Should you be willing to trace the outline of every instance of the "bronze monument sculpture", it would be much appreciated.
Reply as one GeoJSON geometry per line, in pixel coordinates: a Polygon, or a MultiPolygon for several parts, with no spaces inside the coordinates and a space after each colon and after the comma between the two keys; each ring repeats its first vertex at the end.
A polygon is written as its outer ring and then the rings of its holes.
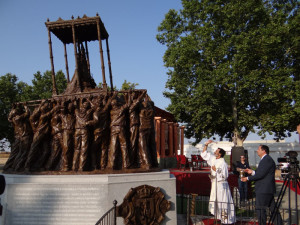
{"type": "Polygon", "coordinates": [[[8,118],[14,127],[15,135],[15,142],[12,147],[11,155],[4,168],[4,173],[28,173],[63,174],[87,172],[92,173],[111,173],[122,172],[157,171],[158,167],[155,144],[154,121],[154,104],[145,90],[114,91],[108,41],[108,34],[98,14],[95,18],[85,16],[81,18],[66,20],[59,19],[53,22],[48,21],[45,23],[48,30],[49,47],[52,72],[52,98],[48,99],[18,103],[14,104],[8,118]],[[57,93],[52,49],[51,32],[63,43],[65,52],[66,73],[68,82],[66,90],[62,93],[57,93]],[[102,88],[97,87],[91,75],[88,48],[88,41],[98,41],[102,74],[102,88]],[[75,70],[73,77],[70,81],[66,48],[66,44],[74,44],[75,70]],[[105,39],[106,45],[110,83],[110,89],[106,83],[102,43],[105,39]]]}

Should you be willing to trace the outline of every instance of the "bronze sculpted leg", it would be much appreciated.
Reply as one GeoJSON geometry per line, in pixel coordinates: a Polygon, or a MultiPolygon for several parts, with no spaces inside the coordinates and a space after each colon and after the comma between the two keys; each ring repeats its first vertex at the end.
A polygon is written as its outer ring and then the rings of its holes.
{"type": "Polygon", "coordinates": [[[30,170],[32,168],[38,157],[39,156],[40,156],[39,152],[44,138],[42,137],[44,136],[38,133],[35,133],[31,147],[25,164],[25,168],[26,170],[30,170]]]}
{"type": "Polygon", "coordinates": [[[77,171],[79,166],[79,160],[81,147],[82,137],[80,131],[77,129],[75,132],[75,149],[73,158],[73,162],[72,169],[73,171],[77,171]]]}
{"type": "Polygon", "coordinates": [[[51,145],[52,149],[51,154],[47,163],[45,167],[47,171],[48,170],[52,170],[56,168],[58,163],[59,163],[61,157],[62,151],[61,146],[62,134],[60,133],[58,133],[53,137],[51,145]]]}
{"type": "Polygon", "coordinates": [[[115,166],[115,162],[117,150],[119,143],[117,142],[119,142],[118,138],[118,134],[112,134],[111,137],[109,149],[108,162],[107,168],[109,169],[113,169],[115,166]]]}
{"type": "Polygon", "coordinates": [[[16,171],[20,171],[20,170],[24,169],[25,161],[26,163],[27,156],[29,152],[32,141],[32,136],[30,135],[23,137],[22,138],[21,144],[22,148],[19,152],[15,161],[13,167],[16,171]]]}
{"type": "Polygon", "coordinates": [[[156,143],[155,140],[155,132],[153,128],[150,135],[150,143],[149,145],[150,149],[151,163],[152,167],[156,168],[159,165],[157,159],[156,143]]]}
{"type": "Polygon", "coordinates": [[[131,157],[129,158],[131,158],[133,166],[137,167],[138,161],[138,143],[139,129],[138,125],[135,125],[130,127],[130,143],[131,149],[130,147],[131,155],[130,153],[131,157]]]}
{"type": "Polygon", "coordinates": [[[101,133],[96,133],[95,131],[94,136],[94,140],[91,147],[91,163],[92,169],[97,170],[95,169],[100,169],[100,161],[102,160],[101,157],[101,133]]]}
{"type": "Polygon", "coordinates": [[[120,145],[122,157],[122,168],[130,168],[131,164],[130,163],[130,158],[128,152],[127,144],[126,140],[126,136],[125,129],[123,129],[120,131],[119,138],[120,145]]]}
{"type": "Polygon", "coordinates": [[[83,130],[82,133],[81,146],[80,155],[79,166],[78,171],[84,171],[85,168],[87,163],[88,149],[89,145],[88,147],[89,139],[88,132],[87,130],[83,130]]]}
{"type": "Polygon", "coordinates": [[[80,150],[76,149],[74,152],[73,161],[72,169],[73,171],[77,171],[79,166],[79,162],[80,150]]]}
{"type": "Polygon", "coordinates": [[[35,166],[37,170],[45,170],[45,165],[47,161],[47,160],[50,156],[52,150],[50,148],[50,144],[49,140],[45,139],[44,139],[41,144],[41,149],[38,160],[36,161],[35,166]]]}
{"type": "Polygon", "coordinates": [[[151,163],[149,151],[148,147],[150,132],[149,130],[140,130],[139,141],[139,152],[140,162],[141,168],[145,168],[149,169],[151,167],[151,163]]]}
{"type": "Polygon", "coordinates": [[[101,169],[105,169],[107,167],[108,159],[108,155],[109,139],[109,133],[106,131],[105,131],[102,136],[101,139],[102,139],[101,144],[101,169]]]}
{"type": "Polygon", "coordinates": [[[21,142],[20,138],[16,138],[15,136],[15,140],[13,146],[12,146],[10,155],[6,163],[3,168],[4,171],[9,169],[13,169],[13,165],[17,162],[15,160],[18,154],[19,154],[21,142]]]}
{"type": "Polygon", "coordinates": [[[62,169],[63,171],[67,171],[70,170],[71,166],[72,159],[73,155],[73,145],[74,147],[73,140],[73,131],[69,130],[65,130],[63,133],[63,145],[62,162],[62,169]]]}

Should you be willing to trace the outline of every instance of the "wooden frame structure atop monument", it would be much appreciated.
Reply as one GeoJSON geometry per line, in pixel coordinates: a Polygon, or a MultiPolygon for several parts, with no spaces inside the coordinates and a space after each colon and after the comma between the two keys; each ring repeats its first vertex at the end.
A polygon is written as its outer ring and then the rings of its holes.
{"type": "Polygon", "coordinates": [[[90,68],[88,46],[88,41],[97,41],[98,39],[101,64],[103,89],[101,90],[107,91],[107,86],[105,74],[104,58],[103,55],[102,40],[106,41],[107,56],[108,62],[111,89],[113,92],[113,83],[109,48],[108,39],[109,35],[100,17],[97,12],[96,17],[87,17],[85,14],[82,18],[78,17],[76,20],[72,15],[72,20],[64,20],[60,18],[57,21],[51,22],[47,18],[46,26],[48,30],[48,38],[53,84],[53,96],[58,95],[56,86],[54,64],[53,59],[51,35],[52,32],[64,45],[64,52],[68,84],[67,88],[63,94],[65,95],[85,92],[89,92],[95,89],[96,85],[90,73],[90,68]],[[75,68],[74,76],[70,82],[66,44],[74,44],[75,68]]]}

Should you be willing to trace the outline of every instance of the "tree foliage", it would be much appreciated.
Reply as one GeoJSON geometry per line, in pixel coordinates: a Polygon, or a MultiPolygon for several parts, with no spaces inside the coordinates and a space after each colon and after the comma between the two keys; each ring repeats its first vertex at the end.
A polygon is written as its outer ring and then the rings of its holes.
{"type": "MultiPolygon", "coordinates": [[[[42,72],[38,71],[34,74],[34,78],[32,81],[31,100],[42,99],[46,99],[51,97],[52,95],[52,72],[48,70],[42,74],[40,73],[42,72]]],[[[63,92],[66,88],[67,84],[67,81],[64,74],[60,69],[55,75],[56,83],[57,90],[59,94],[63,92]]]]}
{"type": "MultiPolygon", "coordinates": [[[[133,90],[140,84],[136,83],[127,82],[127,80],[126,80],[125,79],[121,86],[121,89],[120,90],[133,90]]],[[[103,88],[103,86],[102,82],[99,82],[98,86],[99,88],[103,88]]],[[[108,91],[111,91],[111,88],[108,84],[107,87],[108,91]]],[[[114,87],[114,91],[118,91],[119,89],[115,86],[114,87]]]]}
{"type": "Polygon", "coordinates": [[[140,85],[137,83],[126,82],[128,81],[126,80],[125,79],[121,87],[121,90],[132,90],[136,89],[136,86],[140,85]]]}
{"type": "MultiPolygon", "coordinates": [[[[98,82],[100,83],[96,86],[99,88],[103,88],[103,83],[102,82],[98,82]]],[[[107,85],[107,90],[110,91],[111,91],[111,86],[109,85],[107,85]]],[[[114,91],[117,91],[118,90],[116,86],[113,86],[114,91]]]]}
{"type": "Polygon", "coordinates": [[[164,57],[165,66],[169,68],[166,86],[169,90],[163,94],[171,100],[168,110],[175,114],[178,120],[186,124],[186,138],[194,137],[196,142],[200,142],[202,138],[208,138],[213,135],[230,138],[234,135],[238,140],[238,145],[241,145],[251,131],[257,126],[262,133],[267,132],[273,133],[279,138],[289,135],[289,131],[294,131],[299,120],[299,34],[299,3],[295,0],[272,1],[262,0],[255,1],[195,0],[182,0],[183,9],[179,11],[171,10],[166,14],[158,29],[157,40],[167,47],[164,57]]]}
{"type": "Polygon", "coordinates": [[[18,80],[17,76],[10,73],[7,73],[7,74],[0,77],[0,130],[0,140],[4,139],[5,138],[9,140],[9,141],[13,140],[13,129],[7,118],[9,113],[11,109],[12,103],[15,102],[19,101],[19,97],[20,97],[19,93],[21,92],[20,88],[18,85],[17,80],[18,80]]]}
{"type": "MultiPolygon", "coordinates": [[[[7,118],[10,111],[13,103],[18,102],[22,102],[41,99],[50,98],[52,95],[52,84],[51,71],[47,71],[42,74],[38,71],[38,72],[34,74],[34,78],[32,81],[32,85],[28,85],[28,84],[22,81],[18,81],[17,76],[9,73],[0,77],[0,134],[0,140],[6,138],[11,144],[13,140],[13,129],[7,118]]],[[[61,70],[56,73],[56,82],[57,88],[59,93],[62,93],[65,89],[67,85],[67,81],[63,72],[61,70]]]]}

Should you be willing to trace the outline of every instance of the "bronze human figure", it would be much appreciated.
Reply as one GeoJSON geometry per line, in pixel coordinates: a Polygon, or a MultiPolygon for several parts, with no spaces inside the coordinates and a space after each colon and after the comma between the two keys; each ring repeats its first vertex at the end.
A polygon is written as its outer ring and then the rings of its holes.
{"type": "Polygon", "coordinates": [[[137,167],[138,165],[138,147],[139,127],[139,122],[140,124],[139,117],[139,109],[140,103],[142,99],[145,95],[146,93],[145,91],[141,93],[134,91],[136,92],[131,92],[129,97],[130,97],[129,117],[130,129],[130,144],[131,154],[130,156],[132,160],[134,166],[137,167]]]}
{"type": "Polygon", "coordinates": [[[141,168],[150,169],[148,168],[155,167],[157,163],[157,159],[153,157],[155,153],[156,155],[156,151],[154,147],[155,145],[151,142],[153,142],[153,136],[152,138],[153,132],[154,110],[152,102],[148,96],[146,96],[145,100],[142,102],[139,115],[140,119],[139,136],[139,150],[140,164],[141,168]]]}
{"type": "Polygon", "coordinates": [[[62,165],[61,170],[64,171],[69,171],[72,167],[72,163],[74,148],[74,138],[75,126],[76,118],[74,115],[74,106],[73,102],[65,101],[63,102],[63,106],[61,109],[61,120],[63,133],[62,156],[62,165]]]}
{"type": "Polygon", "coordinates": [[[126,136],[126,113],[128,110],[128,104],[124,101],[123,96],[117,96],[118,92],[115,92],[112,98],[110,116],[111,116],[110,131],[111,132],[110,139],[109,152],[107,169],[114,169],[118,168],[118,161],[117,161],[119,157],[118,153],[121,152],[122,166],[125,169],[130,167],[130,160],[128,152],[126,136]]]}
{"type": "Polygon", "coordinates": [[[93,112],[87,99],[83,98],[82,100],[81,98],[81,105],[77,104],[77,108],[75,110],[76,121],[75,126],[75,146],[73,160],[72,170],[75,171],[82,171],[85,169],[87,162],[88,155],[89,141],[90,136],[89,129],[90,123],[92,119],[92,114],[93,112]]]}
{"type": "Polygon", "coordinates": [[[21,105],[14,105],[9,115],[8,120],[13,124],[15,137],[15,141],[12,147],[10,155],[3,169],[5,171],[9,169],[13,169],[17,171],[23,169],[24,163],[26,159],[32,140],[32,130],[30,125],[29,122],[30,111],[26,104],[24,106],[24,111],[21,107],[21,105]]]}
{"type": "MultiPolygon", "coordinates": [[[[43,169],[43,166],[49,154],[49,147],[50,125],[50,121],[53,110],[49,101],[45,100],[46,101],[42,101],[38,108],[36,112],[38,114],[40,113],[38,124],[33,137],[33,141],[26,161],[25,166],[25,170],[28,171],[32,170],[43,169]]],[[[34,120],[31,124],[36,124],[34,120]]]]}
{"type": "Polygon", "coordinates": [[[45,166],[46,170],[57,170],[61,169],[59,164],[61,160],[63,142],[62,129],[62,123],[60,114],[61,110],[61,106],[59,102],[54,108],[51,120],[51,147],[51,153],[49,158],[48,161],[45,166]]]}
{"type": "Polygon", "coordinates": [[[38,123],[39,125],[39,120],[41,112],[40,107],[41,107],[41,103],[39,106],[34,108],[33,113],[30,115],[29,120],[30,124],[32,128],[33,133],[35,133],[37,131],[38,123]]]}
{"type": "Polygon", "coordinates": [[[13,124],[12,125],[14,129],[14,133],[15,139],[11,149],[11,152],[7,161],[3,168],[4,172],[5,171],[9,169],[13,169],[13,165],[17,155],[18,155],[20,148],[19,149],[20,143],[20,133],[18,132],[19,128],[13,123],[13,118],[21,114],[22,112],[20,108],[15,104],[14,103],[12,109],[10,112],[8,116],[8,121],[13,124]]]}
{"type": "Polygon", "coordinates": [[[104,96],[102,100],[102,97],[95,98],[99,100],[94,103],[93,108],[94,108],[93,119],[94,120],[89,123],[93,126],[93,133],[94,139],[91,148],[91,165],[94,170],[99,169],[105,169],[107,165],[108,156],[109,134],[109,128],[110,116],[109,111],[111,103],[111,98],[107,97],[109,96],[104,96]]]}

